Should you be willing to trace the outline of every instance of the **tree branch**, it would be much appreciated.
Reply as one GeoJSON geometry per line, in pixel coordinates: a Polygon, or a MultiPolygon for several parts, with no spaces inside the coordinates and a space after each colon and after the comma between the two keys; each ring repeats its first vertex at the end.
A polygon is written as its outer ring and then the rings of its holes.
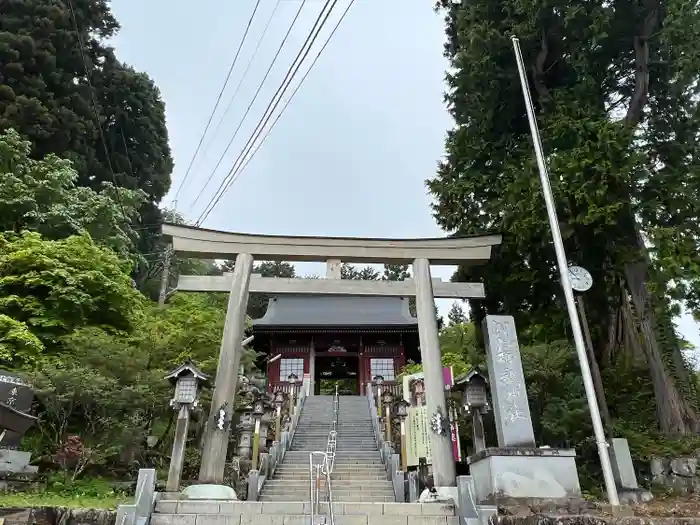
{"type": "Polygon", "coordinates": [[[635,87],[624,121],[632,127],[636,126],[641,120],[644,109],[648,101],[649,93],[649,40],[653,34],[659,20],[659,5],[658,0],[650,0],[646,2],[648,7],[648,11],[640,29],[639,34],[634,37],[635,65],[635,87]]]}
{"type": "Polygon", "coordinates": [[[549,50],[547,40],[547,34],[543,28],[541,39],[541,47],[535,60],[535,63],[532,68],[534,87],[541,101],[549,101],[551,98],[549,91],[545,85],[544,80],[544,68],[549,50]]]}

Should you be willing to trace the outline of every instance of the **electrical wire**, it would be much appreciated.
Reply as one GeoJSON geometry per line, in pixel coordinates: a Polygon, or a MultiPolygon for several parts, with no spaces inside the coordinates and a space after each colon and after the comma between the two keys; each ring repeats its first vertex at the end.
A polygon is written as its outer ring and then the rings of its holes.
{"type": "Polygon", "coordinates": [[[79,51],[82,60],[89,89],[92,109],[96,125],[98,129],[101,143],[103,148],[106,162],[113,182],[115,186],[115,196],[125,221],[130,224],[131,220],[126,213],[118,191],[119,187],[117,183],[116,176],[112,166],[108,148],[100,121],[97,102],[91,78],[83,40],[81,34],[74,5],[73,0],[68,0],[68,2],[78,43],[79,51]]]}
{"type": "MultiPolygon", "coordinates": [[[[227,106],[218,122],[214,132],[209,136],[213,138],[216,136],[224,121],[226,116],[238,94],[243,83],[247,77],[249,70],[257,55],[263,41],[266,35],[270,25],[280,5],[282,0],[277,0],[276,4],[268,19],[254,51],[245,69],[241,78],[236,87],[232,96],[229,101],[227,106]]],[[[201,154],[205,157],[214,140],[210,140],[207,145],[201,154]]]]}
{"type": "Polygon", "coordinates": [[[202,196],[204,191],[211,181],[224,158],[230,148],[253,105],[259,95],[262,88],[269,75],[293,28],[307,0],[302,1],[282,41],[279,46],[275,55],[262,80],[259,84],[254,95],[231,138],[212,171],[193,202],[189,205],[189,211],[193,208],[202,196]]]}
{"type": "Polygon", "coordinates": [[[310,49],[337,2],[337,0],[327,0],[319,13],[313,26],[309,32],[297,55],[288,69],[284,78],[268,104],[261,118],[228,173],[223,179],[213,196],[203,210],[195,224],[197,227],[207,217],[215,205],[217,204],[221,197],[220,193],[227,183],[236,165],[240,160],[242,154],[249,146],[252,139],[258,131],[262,122],[269,117],[268,113],[271,107],[273,111],[306,57],[310,49]],[[330,4],[330,9],[326,11],[330,4]]]}
{"type": "Polygon", "coordinates": [[[266,131],[262,139],[256,146],[251,155],[249,155],[245,161],[234,174],[230,182],[225,191],[227,191],[237,178],[244,171],[260,149],[280,119],[306,79],[342,22],[355,0],[351,0],[332,31],[322,47],[315,57],[311,64],[300,81],[295,88],[291,95],[287,100],[270,127],[266,131]]]}
{"type": "Polygon", "coordinates": [[[176,207],[178,197],[190,173],[201,147],[207,132],[217,109],[221,101],[221,99],[230,79],[247,36],[256,13],[262,0],[257,0],[253,11],[249,19],[233,60],[229,68],[226,78],[209,117],[204,130],[199,140],[198,145],[192,158],[189,164],[185,174],[174,196],[173,202],[176,207]]]}
{"type": "MultiPolygon", "coordinates": [[[[331,0],[327,0],[326,4],[322,10],[308,37],[283,82],[270,103],[251,136],[219,187],[216,193],[198,219],[195,225],[199,225],[205,220],[234,182],[242,170],[243,162],[247,165],[251,157],[246,162],[246,157],[253,147],[254,142],[258,139],[294,78],[302,64],[308,55],[315,41],[336,5],[338,0],[334,0],[329,10],[323,14],[331,0]],[[316,32],[312,34],[322,16],[323,18],[316,32]],[[302,59],[296,63],[300,55],[302,59]],[[306,43],[309,44],[305,51],[306,43]],[[279,98],[275,99],[279,93],[279,98]],[[288,78],[289,80],[284,86],[288,78]]],[[[351,0],[331,33],[297,87],[268,132],[272,129],[294,96],[332,37],[355,0],[351,0]]]]}

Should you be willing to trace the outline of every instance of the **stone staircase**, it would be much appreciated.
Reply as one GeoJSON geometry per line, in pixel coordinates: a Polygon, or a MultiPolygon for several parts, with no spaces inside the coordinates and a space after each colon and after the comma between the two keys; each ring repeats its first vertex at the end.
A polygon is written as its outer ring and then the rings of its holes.
{"type": "MultiPolygon", "coordinates": [[[[341,396],[339,400],[339,414],[336,455],[331,484],[334,502],[395,502],[393,488],[380,457],[373,431],[367,399],[359,396],[341,396]]],[[[260,496],[260,501],[309,501],[309,453],[315,451],[325,451],[333,417],[333,396],[310,396],[305,402],[291,448],[278,468],[273,479],[266,481],[260,496]]],[[[320,499],[327,499],[324,491],[320,499]]]]}
{"type": "MultiPolygon", "coordinates": [[[[159,499],[149,525],[329,525],[328,503],[322,503],[314,524],[310,522],[309,453],[313,451],[325,451],[333,417],[333,396],[312,396],[306,398],[291,448],[278,468],[273,479],[266,481],[258,501],[189,500],[179,499],[159,499]]],[[[332,480],[334,525],[459,525],[453,505],[406,503],[395,503],[393,489],[377,449],[366,397],[347,397],[339,399],[339,418],[336,457],[332,480]]],[[[319,497],[324,502],[327,496],[324,491],[319,497]]]]}
{"type": "MultiPolygon", "coordinates": [[[[310,525],[310,502],[249,502],[229,501],[161,500],[156,502],[155,512],[151,516],[150,525],[310,525]]],[[[407,503],[333,503],[335,525],[460,525],[451,505],[407,503]]],[[[317,516],[313,525],[323,524],[330,525],[330,520],[326,518],[327,506],[321,505],[321,516],[317,516]]]]}

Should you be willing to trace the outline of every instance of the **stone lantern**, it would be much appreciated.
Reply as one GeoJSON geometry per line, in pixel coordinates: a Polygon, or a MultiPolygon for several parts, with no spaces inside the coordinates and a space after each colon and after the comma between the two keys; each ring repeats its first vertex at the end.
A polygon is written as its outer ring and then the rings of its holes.
{"type": "Polygon", "coordinates": [[[260,396],[254,401],[253,406],[254,427],[253,438],[252,463],[252,470],[257,470],[260,445],[260,436],[261,422],[262,418],[265,413],[265,408],[262,396],[260,396]]]}
{"type": "Polygon", "coordinates": [[[394,397],[392,393],[387,389],[381,396],[382,407],[383,405],[385,412],[384,416],[385,420],[385,432],[387,441],[392,442],[391,414],[391,410],[394,397]]]}
{"type": "Polygon", "coordinates": [[[278,442],[280,441],[281,433],[281,424],[282,406],[284,405],[286,398],[285,393],[279,389],[275,391],[274,396],[273,403],[275,407],[275,441],[278,442]]]}
{"type": "Polygon", "coordinates": [[[396,414],[400,422],[400,447],[402,471],[407,472],[407,443],[406,422],[409,407],[411,406],[409,402],[404,399],[400,399],[396,404],[396,414]]]}
{"type": "Polygon", "coordinates": [[[455,390],[461,391],[463,398],[463,406],[464,412],[472,417],[473,441],[475,452],[480,452],[486,448],[483,421],[482,415],[490,410],[488,398],[488,380],[475,368],[465,376],[459,379],[455,383],[455,390]]]}
{"type": "Polygon", "coordinates": [[[299,378],[296,374],[292,373],[288,376],[287,380],[290,386],[289,401],[289,415],[292,416],[294,415],[294,408],[296,401],[296,387],[299,378]]]}
{"type": "Polygon", "coordinates": [[[381,400],[382,390],[382,386],[384,382],[384,377],[381,375],[376,375],[373,379],[373,384],[376,388],[377,404],[378,417],[382,418],[382,404],[381,400]]]}
{"type": "Polygon", "coordinates": [[[166,485],[166,492],[178,492],[180,484],[190,416],[191,412],[199,407],[198,391],[199,385],[208,385],[208,376],[202,372],[192,361],[186,360],[183,364],[169,373],[165,378],[174,385],[174,394],[169,405],[179,412],[175,429],[175,434],[168,477],[166,485]]]}

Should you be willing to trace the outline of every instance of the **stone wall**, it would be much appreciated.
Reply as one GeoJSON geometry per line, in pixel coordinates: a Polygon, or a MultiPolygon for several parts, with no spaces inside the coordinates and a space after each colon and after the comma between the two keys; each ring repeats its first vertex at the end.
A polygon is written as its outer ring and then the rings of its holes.
{"type": "Polygon", "coordinates": [[[652,484],[670,489],[680,494],[687,494],[700,493],[700,469],[698,469],[698,457],[686,457],[684,458],[653,458],[650,465],[652,484]]]}
{"type": "Polygon", "coordinates": [[[3,519],[5,525],[115,525],[116,511],[112,510],[96,509],[73,509],[62,507],[36,507],[34,508],[0,508],[0,519],[3,519]]]}
{"type": "Polygon", "coordinates": [[[557,516],[535,515],[520,517],[522,516],[509,516],[497,515],[490,519],[490,525],[700,525],[700,518],[695,517],[691,518],[673,517],[626,517],[618,518],[588,515],[557,516]]]}

